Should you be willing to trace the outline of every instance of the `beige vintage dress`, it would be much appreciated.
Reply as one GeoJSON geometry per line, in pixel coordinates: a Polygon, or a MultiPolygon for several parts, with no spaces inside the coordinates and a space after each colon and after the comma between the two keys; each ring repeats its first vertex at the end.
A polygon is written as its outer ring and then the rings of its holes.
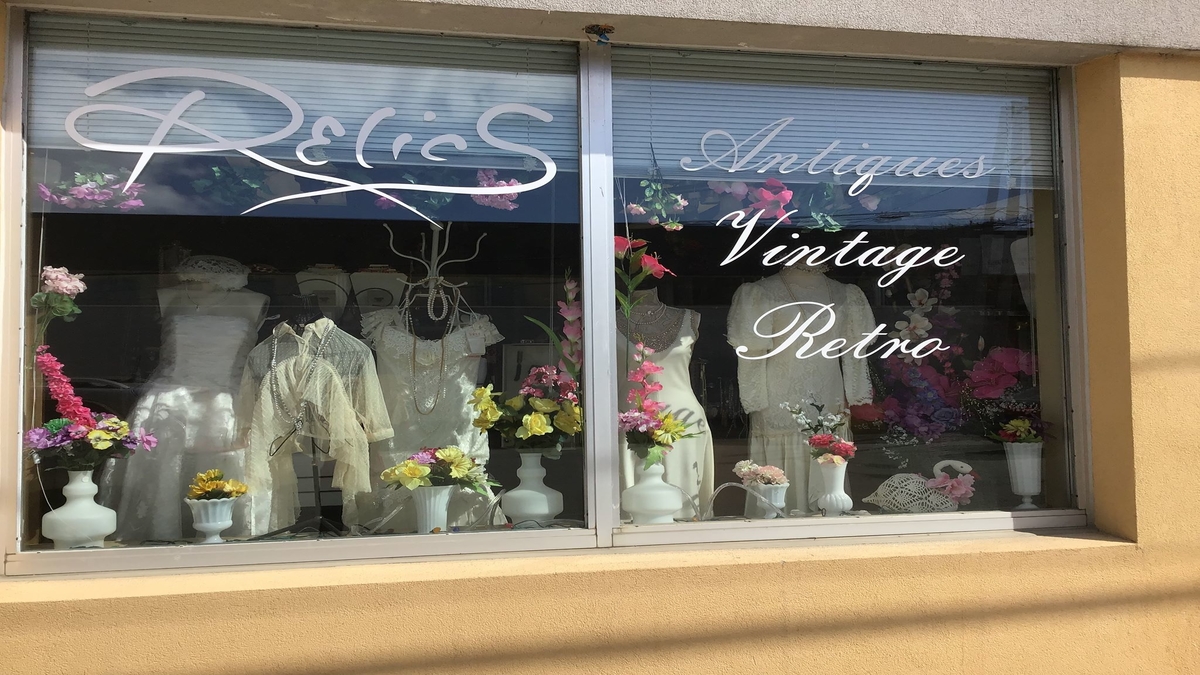
{"type": "MultiPolygon", "coordinates": [[[[806,512],[820,494],[820,473],[811,469],[810,449],[790,413],[780,407],[782,403],[798,404],[810,397],[825,405],[828,413],[873,400],[867,361],[849,354],[833,360],[818,355],[802,359],[795,357],[800,342],[767,359],[738,358],[738,381],[742,406],[750,417],[750,460],[781,467],[789,478],[786,509],[806,512]]],[[[831,329],[814,338],[813,352],[834,339],[842,338],[853,344],[875,328],[874,316],[861,289],[829,279],[820,269],[803,268],[786,270],[778,275],[742,285],[735,293],[728,320],[728,340],[731,347],[748,346],[747,356],[767,355],[786,340],[787,334],[772,338],[762,337],[784,331],[796,318],[796,312],[790,308],[776,312],[755,332],[755,322],[770,310],[794,302],[832,303],[837,320],[831,329]]],[[[849,438],[848,428],[841,434],[849,438]]]]}

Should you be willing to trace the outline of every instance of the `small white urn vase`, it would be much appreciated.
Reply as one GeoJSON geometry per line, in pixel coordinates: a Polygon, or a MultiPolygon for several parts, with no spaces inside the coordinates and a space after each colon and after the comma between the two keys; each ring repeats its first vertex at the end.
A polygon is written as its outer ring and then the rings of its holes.
{"type": "Polygon", "coordinates": [[[456,488],[452,485],[446,486],[428,486],[418,487],[411,491],[416,511],[417,533],[430,533],[436,530],[443,532],[447,531],[448,510],[449,502],[452,493],[456,488]]]}
{"type": "Polygon", "coordinates": [[[219,499],[184,499],[193,514],[193,528],[205,537],[198,543],[205,544],[222,543],[221,532],[233,525],[232,513],[237,497],[228,497],[219,499]]]}
{"type": "Polygon", "coordinates": [[[654,464],[645,469],[643,460],[637,460],[635,467],[635,484],[624,490],[621,495],[621,508],[630,515],[634,525],[669,524],[674,522],[674,514],[683,509],[683,493],[677,488],[665,482],[662,478],[665,470],[661,462],[654,464]]]}
{"type": "Polygon", "coordinates": [[[62,491],[67,500],[64,505],[45,514],[42,520],[42,535],[54,542],[55,549],[88,548],[103,547],[105,538],[116,530],[116,512],[95,502],[98,487],[93,481],[93,470],[80,471],[68,471],[69,481],[62,491]]]}
{"type": "Polygon", "coordinates": [[[1003,443],[1006,455],[1010,478],[1010,486],[1013,493],[1022,497],[1022,503],[1013,510],[1034,510],[1039,508],[1032,503],[1033,497],[1041,493],[1042,452],[1043,442],[1015,443],[1003,443]]]}
{"type": "Polygon", "coordinates": [[[818,463],[821,472],[823,483],[823,494],[817,499],[817,506],[825,516],[840,516],[853,507],[853,501],[844,489],[846,471],[848,466],[848,462],[837,464],[831,462],[827,463],[818,463]]]}
{"type": "MultiPolygon", "coordinates": [[[[777,485],[765,484],[760,484],[752,486],[753,490],[769,503],[782,511],[786,514],[786,494],[789,484],[786,483],[777,485]]],[[[759,503],[757,510],[763,514],[763,518],[770,519],[779,517],[779,514],[772,509],[766,507],[759,503]]]]}
{"type": "Polygon", "coordinates": [[[510,518],[514,526],[524,522],[534,521],[539,524],[543,524],[557,517],[563,510],[563,494],[545,485],[543,480],[547,472],[542,463],[542,452],[520,452],[521,465],[517,472],[520,481],[516,488],[505,493],[501,498],[501,507],[504,514],[510,518]]]}

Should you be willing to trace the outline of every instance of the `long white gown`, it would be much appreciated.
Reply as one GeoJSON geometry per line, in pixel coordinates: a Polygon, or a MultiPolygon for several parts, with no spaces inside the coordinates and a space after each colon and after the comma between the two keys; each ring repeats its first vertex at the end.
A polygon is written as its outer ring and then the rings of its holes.
{"type": "MultiPolygon", "coordinates": [[[[750,460],[781,467],[789,479],[786,509],[807,512],[820,493],[820,473],[811,469],[813,462],[805,436],[781,403],[799,404],[811,397],[826,406],[826,412],[834,412],[873,400],[867,361],[848,354],[836,360],[817,356],[801,359],[794,355],[804,339],[775,356],[761,360],[738,359],[738,383],[743,409],[750,414],[750,460]]],[[[735,293],[728,320],[728,343],[735,348],[746,345],[750,356],[769,354],[788,337],[786,329],[797,317],[791,308],[775,312],[767,323],[755,331],[755,322],[772,309],[795,302],[832,303],[837,320],[831,329],[814,338],[813,352],[839,337],[854,345],[875,328],[874,316],[860,287],[831,280],[821,270],[794,268],[775,276],[742,285],[735,293]],[[762,337],[780,333],[776,338],[762,337]]],[[[849,439],[848,428],[841,433],[849,439]]],[[[748,502],[749,510],[758,511],[748,502]]],[[[819,328],[825,320],[817,320],[819,328]]]]}
{"type": "MultiPolygon", "coordinates": [[[[400,310],[393,308],[365,314],[362,319],[364,340],[376,351],[380,383],[395,436],[390,444],[378,444],[372,448],[372,473],[376,488],[373,494],[376,504],[362,504],[364,513],[374,508],[386,520],[376,525],[381,532],[410,532],[416,529],[415,510],[410,507],[411,493],[405,489],[384,488],[378,476],[383,469],[397,464],[426,447],[456,446],[479,463],[486,465],[490,455],[488,437],[472,425],[475,415],[469,401],[476,388],[485,347],[501,342],[503,337],[487,317],[479,316],[469,323],[452,330],[439,340],[427,340],[411,334],[400,310]]],[[[488,500],[464,487],[451,496],[448,526],[468,526],[484,516],[488,500]]]]}
{"type": "MultiPolygon", "coordinates": [[[[229,478],[244,478],[243,452],[234,449],[236,433],[235,414],[236,397],[246,355],[254,345],[258,327],[242,317],[207,315],[180,315],[164,318],[161,363],[146,385],[128,420],[133,428],[142,427],[157,437],[158,445],[153,451],[137,451],[126,460],[111,460],[101,479],[102,502],[117,511],[117,541],[179,540],[185,536],[183,524],[191,522],[183,499],[195,472],[221,468],[229,478]]],[[[235,504],[234,525],[224,533],[233,536],[247,534],[249,499],[242,498],[235,504]]]]}
{"type": "MultiPolygon", "coordinates": [[[[690,373],[690,363],[697,338],[696,329],[700,317],[690,310],[684,311],[677,337],[670,346],[651,355],[650,360],[664,369],[652,377],[663,386],[662,390],[652,395],[653,399],[663,403],[678,418],[693,425],[689,431],[700,435],[677,442],[663,460],[665,481],[682,489],[704,510],[714,490],[714,448],[712,435],[704,410],[693,390],[690,373]]],[[[635,467],[640,460],[627,447],[623,433],[620,440],[621,488],[625,489],[635,482],[635,467]]],[[[618,334],[617,342],[619,367],[627,371],[633,368],[632,354],[635,346],[629,339],[618,334]]],[[[633,406],[625,400],[631,385],[626,378],[622,377],[623,386],[619,407],[623,412],[633,406]]],[[[677,519],[691,519],[695,514],[693,506],[685,500],[685,506],[673,516],[677,519]]]]}

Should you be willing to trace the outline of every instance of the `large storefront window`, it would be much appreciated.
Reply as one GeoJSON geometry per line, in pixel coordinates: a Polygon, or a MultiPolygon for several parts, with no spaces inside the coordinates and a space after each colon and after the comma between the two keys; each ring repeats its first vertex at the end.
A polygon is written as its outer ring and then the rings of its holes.
{"type": "Polygon", "coordinates": [[[1056,262],[1051,79],[1046,71],[846,60],[613,49],[618,357],[627,375],[620,419],[622,519],[635,525],[729,518],[1023,509],[1068,505],[1061,312],[1056,262]]]}
{"type": "MultiPolygon", "coordinates": [[[[810,531],[920,522],[945,532],[950,519],[888,518],[888,514],[1073,508],[1051,72],[1035,69],[558,44],[37,14],[28,19],[26,100],[28,297],[20,554],[27,560],[96,560],[52,548],[139,549],[105,556],[131,568],[175,554],[144,549],[228,541],[229,547],[187,549],[205,561],[310,560],[806,537],[810,531]]],[[[982,514],[971,518],[1014,524],[1019,517],[982,514]]]]}
{"type": "Polygon", "coordinates": [[[30,317],[28,400],[23,541],[26,549],[177,544],[193,542],[568,528],[586,525],[580,377],[580,263],[577,50],[572,46],[38,15],[31,20],[28,104],[30,266],[36,313],[30,317]]]}

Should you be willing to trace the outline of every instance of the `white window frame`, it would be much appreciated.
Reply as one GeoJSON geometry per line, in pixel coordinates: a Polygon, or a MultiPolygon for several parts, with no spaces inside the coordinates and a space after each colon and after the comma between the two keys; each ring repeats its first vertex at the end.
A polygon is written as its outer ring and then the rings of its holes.
{"type": "MultiPolygon", "coordinates": [[[[0,534],[4,541],[4,575],[112,572],[368,560],[430,560],[451,556],[490,557],[545,552],[728,542],[762,542],[824,538],[1020,530],[1087,526],[1089,509],[1047,509],[1031,512],[973,511],[937,514],[882,515],[762,520],[741,519],[638,527],[620,522],[618,437],[615,423],[594,423],[598,420],[615,420],[619,408],[612,242],[614,234],[611,49],[607,46],[581,41],[579,55],[581,227],[584,325],[585,450],[587,528],[463,533],[441,535],[350,537],[310,540],[234,542],[218,547],[183,545],[64,551],[20,551],[20,508],[24,498],[20,433],[23,387],[6,386],[0,393],[0,421],[7,429],[0,441],[0,534]]],[[[24,372],[22,346],[26,264],[25,146],[22,132],[26,67],[26,8],[10,5],[0,162],[4,198],[0,203],[0,332],[3,364],[19,363],[18,369],[0,370],[3,381],[14,383],[24,372]]],[[[1060,69],[1057,123],[1062,161],[1059,188],[1064,241],[1063,275],[1067,325],[1077,505],[1091,504],[1087,421],[1081,230],[1078,221],[1078,193],[1075,163],[1073,82],[1070,69],[1060,69]]]]}

